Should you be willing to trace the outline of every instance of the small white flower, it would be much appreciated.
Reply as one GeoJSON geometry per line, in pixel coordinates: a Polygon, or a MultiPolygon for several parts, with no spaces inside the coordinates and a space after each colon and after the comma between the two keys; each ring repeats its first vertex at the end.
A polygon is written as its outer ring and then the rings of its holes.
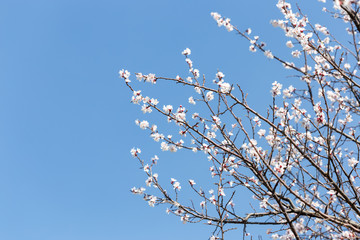
{"type": "Polygon", "coordinates": [[[194,69],[193,72],[195,78],[197,79],[200,75],[199,70],[198,69],[194,69]]]}
{"type": "Polygon", "coordinates": [[[201,94],[201,88],[197,87],[194,87],[195,92],[198,92],[196,93],[201,94]]]}
{"type": "Polygon", "coordinates": [[[228,18],[226,18],[224,22],[224,25],[229,32],[233,31],[233,29],[234,29],[232,24],[230,24],[230,19],[228,18]]]}
{"type": "Polygon", "coordinates": [[[161,145],[161,150],[164,151],[168,151],[169,150],[169,146],[166,142],[162,142],[161,145]]]}
{"type": "Polygon", "coordinates": [[[151,107],[149,106],[151,105],[148,105],[144,104],[141,109],[141,110],[144,114],[147,113],[151,113],[152,111],[151,107]]]}
{"type": "Polygon", "coordinates": [[[174,189],[180,190],[181,188],[180,183],[176,180],[177,179],[171,178],[171,184],[172,184],[174,189]]]}
{"type": "Polygon", "coordinates": [[[132,193],[135,194],[143,194],[146,189],[142,187],[140,188],[133,187],[131,190],[132,193]]]}
{"type": "Polygon", "coordinates": [[[220,80],[224,78],[226,76],[221,72],[217,72],[216,74],[216,78],[218,78],[220,80]]]}
{"type": "Polygon", "coordinates": [[[137,80],[141,81],[143,78],[144,77],[142,73],[136,73],[137,80]]]}
{"type": "Polygon", "coordinates": [[[187,56],[191,54],[191,50],[189,48],[185,48],[187,49],[183,50],[182,55],[183,55],[187,56]]]}
{"type": "Polygon", "coordinates": [[[130,150],[131,155],[134,157],[138,156],[136,155],[142,152],[141,151],[138,147],[137,149],[133,148],[130,150]]]}
{"type": "Polygon", "coordinates": [[[266,50],[264,53],[265,56],[270,59],[273,59],[274,57],[270,50],[266,50]]]}
{"type": "Polygon", "coordinates": [[[196,103],[193,97],[191,97],[193,96],[189,97],[188,102],[191,104],[195,105],[196,103]]]}
{"type": "Polygon", "coordinates": [[[300,58],[301,52],[297,50],[293,51],[291,52],[293,53],[291,53],[293,57],[300,58]]]}
{"type": "Polygon", "coordinates": [[[164,104],[163,109],[163,111],[167,114],[171,113],[173,109],[173,106],[171,105],[167,105],[165,106],[164,104]]]}
{"type": "Polygon", "coordinates": [[[120,78],[123,78],[127,84],[128,83],[132,81],[129,80],[130,74],[131,73],[126,70],[123,69],[119,71],[120,78]]]}
{"type": "Polygon", "coordinates": [[[151,82],[149,83],[155,84],[156,82],[156,78],[155,74],[149,73],[151,74],[145,75],[144,76],[144,80],[145,78],[146,82],[151,82]]]}
{"type": "Polygon", "coordinates": [[[220,87],[220,92],[225,93],[230,93],[230,92],[232,88],[230,84],[225,82],[222,82],[218,84],[220,87]]]}
{"type": "Polygon", "coordinates": [[[177,151],[177,147],[174,145],[169,145],[169,148],[170,152],[176,152],[177,151]]]}
{"type": "Polygon", "coordinates": [[[190,58],[186,58],[186,60],[184,60],[188,63],[190,70],[191,70],[193,66],[193,63],[191,59],[190,58]]]}
{"type": "Polygon", "coordinates": [[[273,86],[270,92],[271,92],[273,97],[277,97],[276,96],[281,94],[282,84],[281,84],[276,81],[272,83],[272,87],[273,86]]]}
{"type": "Polygon", "coordinates": [[[219,195],[222,196],[226,196],[224,192],[224,190],[221,186],[218,191],[219,191],[219,195]]]}
{"type": "Polygon", "coordinates": [[[218,20],[222,17],[221,16],[219,13],[215,12],[211,12],[211,15],[214,19],[215,20],[217,21],[218,20]]]}
{"type": "Polygon", "coordinates": [[[150,168],[151,167],[147,164],[146,164],[143,169],[144,169],[145,172],[149,172],[150,168]]]}
{"type": "Polygon", "coordinates": [[[210,91],[206,93],[206,97],[205,97],[207,101],[210,101],[214,99],[214,96],[212,91],[210,91]]]}
{"type": "Polygon", "coordinates": [[[290,40],[286,42],[286,46],[289,48],[293,48],[295,46],[293,44],[290,40]]]}
{"type": "Polygon", "coordinates": [[[142,123],[141,121],[139,125],[141,129],[145,129],[149,127],[149,122],[145,120],[142,121],[142,123]]]}
{"type": "Polygon", "coordinates": [[[264,137],[266,132],[266,130],[262,129],[260,129],[257,133],[260,137],[264,137]]]}
{"type": "Polygon", "coordinates": [[[220,125],[221,123],[221,121],[219,117],[215,116],[213,116],[212,119],[216,124],[220,125]]]}
{"type": "Polygon", "coordinates": [[[337,193],[333,190],[331,190],[327,192],[329,195],[335,195],[337,193]]]}
{"type": "Polygon", "coordinates": [[[353,168],[359,161],[357,160],[353,157],[350,159],[348,159],[348,166],[353,168]]]}

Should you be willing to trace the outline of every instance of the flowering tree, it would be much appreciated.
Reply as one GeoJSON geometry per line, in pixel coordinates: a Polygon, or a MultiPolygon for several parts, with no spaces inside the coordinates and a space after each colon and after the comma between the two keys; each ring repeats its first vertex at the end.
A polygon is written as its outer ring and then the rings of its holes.
{"type": "Polygon", "coordinates": [[[300,8],[292,9],[291,5],[283,0],[279,0],[276,5],[283,15],[284,20],[271,20],[272,26],[281,28],[289,39],[285,44],[289,48],[293,48],[290,58],[299,58],[301,64],[295,64],[277,56],[256,36],[252,37],[251,29],[241,30],[217,13],[210,13],[220,27],[225,27],[229,32],[234,31],[250,43],[250,52],[263,52],[266,57],[278,62],[297,76],[298,83],[284,87],[282,83],[274,82],[271,89],[272,101],[264,114],[248,104],[246,95],[240,86],[227,81],[224,74],[218,70],[215,79],[209,82],[193,65],[190,48],[182,52],[189,69],[190,77],[164,77],[148,74],[136,73],[137,80],[154,84],[161,80],[171,82],[182,88],[194,88],[197,94],[187,99],[190,104],[202,105],[202,113],[195,113],[181,105],[177,107],[165,104],[160,105],[158,100],[144,95],[132,85],[129,72],[125,69],[119,72],[126,85],[133,92],[131,103],[140,104],[142,113],[155,112],[167,119],[170,124],[179,129],[179,137],[167,136],[147,121],[136,120],[136,125],[149,131],[151,138],[159,143],[162,151],[176,152],[180,149],[205,153],[210,163],[210,172],[215,188],[206,191],[193,180],[187,181],[194,194],[194,201],[190,203],[179,201],[182,185],[175,178],[170,179],[172,190],[166,190],[164,184],[155,172],[158,156],[153,157],[149,162],[141,157],[141,150],[135,147],[131,151],[132,156],[138,160],[146,175],[146,186],[155,188],[151,194],[142,187],[131,189],[132,193],[142,195],[150,206],[162,204],[168,205],[167,211],[180,217],[183,222],[204,222],[215,227],[211,239],[223,239],[226,232],[238,226],[255,225],[271,227],[267,232],[274,239],[360,239],[360,213],[359,156],[360,141],[358,117],[360,113],[360,76],[356,74],[360,64],[360,43],[358,37],[360,30],[359,8],[360,1],[338,0],[333,2],[333,10],[323,9],[329,16],[344,22],[348,39],[340,43],[327,28],[319,24],[312,24],[300,8]],[[234,202],[242,191],[250,191],[258,205],[245,215],[239,213],[234,202]]]}

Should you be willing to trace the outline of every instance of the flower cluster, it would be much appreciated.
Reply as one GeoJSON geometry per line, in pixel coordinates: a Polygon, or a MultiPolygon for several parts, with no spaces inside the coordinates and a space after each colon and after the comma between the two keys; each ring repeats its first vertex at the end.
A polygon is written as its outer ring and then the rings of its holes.
{"type": "Polygon", "coordinates": [[[124,79],[126,83],[127,83],[131,82],[129,78],[130,76],[130,72],[129,72],[126,70],[123,69],[119,71],[119,73],[120,77],[124,79]]]}
{"type": "Polygon", "coordinates": [[[171,183],[174,189],[176,190],[180,190],[181,188],[180,184],[176,179],[172,178],[171,179],[171,183]]]}
{"type": "Polygon", "coordinates": [[[216,12],[211,12],[211,15],[217,23],[219,27],[224,26],[229,32],[234,30],[234,28],[232,24],[231,26],[230,19],[228,18],[222,18],[220,14],[216,12]]]}

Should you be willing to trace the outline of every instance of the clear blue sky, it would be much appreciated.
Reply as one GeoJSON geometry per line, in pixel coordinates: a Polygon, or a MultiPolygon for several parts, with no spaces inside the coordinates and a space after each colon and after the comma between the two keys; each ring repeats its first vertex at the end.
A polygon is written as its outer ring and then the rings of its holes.
{"type": "MultiPolygon", "coordinates": [[[[261,54],[250,54],[247,42],[217,26],[209,12],[216,11],[228,17],[241,29],[253,28],[253,35],[258,35],[280,54],[285,55],[286,51],[276,49],[283,48],[286,41],[281,30],[272,28],[268,21],[281,17],[273,1],[243,1],[187,0],[179,1],[157,0],[104,0],[100,1],[78,0],[0,0],[0,240],[84,240],[155,239],[159,240],[204,239],[210,236],[211,228],[201,225],[181,224],[177,217],[166,215],[163,207],[151,208],[140,197],[129,194],[130,187],[144,185],[145,176],[128,152],[134,146],[140,147],[149,156],[160,152],[150,138],[134,124],[135,118],[145,118],[137,107],[129,103],[131,94],[118,78],[118,71],[123,68],[132,72],[155,73],[164,76],[174,76],[188,72],[180,52],[188,46],[192,51],[192,58],[197,68],[212,80],[217,70],[222,70],[231,83],[239,83],[250,95],[250,99],[256,107],[263,108],[270,97],[269,91],[272,81],[286,81],[287,73],[276,63],[264,58],[261,54]]],[[[165,172],[164,180],[171,176],[179,178],[198,173],[192,169],[187,169],[188,160],[164,154],[160,161],[168,162],[160,167],[159,173],[165,172]]],[[[152,94],[161,93],[169,104],[187,100],[180,94],[176,96],[160,85],[152,94]]],[[[305,5],[314,13],[319,13],[322,6],[318,1],[311,1],[313,5],[305,5]]]]}

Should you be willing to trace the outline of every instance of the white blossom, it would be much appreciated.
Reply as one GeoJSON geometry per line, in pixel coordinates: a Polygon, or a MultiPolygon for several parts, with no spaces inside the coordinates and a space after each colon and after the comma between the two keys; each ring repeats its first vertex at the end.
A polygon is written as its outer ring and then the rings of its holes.
{"type": "Polygon", "coordinates": [[[191,104],[195,105],[196,103],[193,97],[191,97],[193,96],[189,97],[188,102],[191,104]]]}
{"type": "Polygon", "coordinates": [[[231,93],[229,92],[233,89],[232,88],[230,84],[225,82],[222,82],[218,84],[220,87],[220,92],[225,93],[231,93]]]}
{"type": "Polygon", "coordinates": [[[262,129],[261,129],[257,132],[260,137],[264,137],[266,133],[266,130],[262,129]]]}
{"type": "Polygon", "coordinates": [[[130,83],[131,81],[129,80],[130,74],[131,73],[126,70],[123,69],[119,71],[119,73],[120,77],[124,79],[126,83],[130,83]]]}
{"type": "Polygon", "coordinates": [[[206,93],[205,99],[208,101],[210,101],[214,99],[214,95],[212,91],[210,91],[206,93]]]}
{"type": "Polygon", "coordinates": [[[254,45],[250,45],[249,48],[250,51],[252,52],[256,52],[257,51],[254,45]]]}
{"type": "Polygon", "coordinates": [[[290,40],[286,42],[286,46],[289,48],[293,48],[294,46],[291,40],[290,40]]]}
{"type": "Polygon", "coordinates": [[[270,59],[273,59],[274,57],[270,50],[266,50],[264,53],[265,56],[270,59]]]}
{"type": "Polygon", "coordinates": [[[167,105],[165,106],[164,104],[163,109],[163,110],[166,114],[170,114],[172,112],[173,108],[173,106],[171,105],[167,105]]]}
{"type": "Polygon", "coordinates": [[[137,157],[138,154],[142,152],[141,151],[139,148],[134,149],[136,148],[132,148],[130,151],[130,152],[133,157],[137,157]]]}
{"type": "Polygon", "coordinates": [[[187,56],[191,54],[191,50],[188,48],[187,48],[182,52],[182,56],[183,55],[187,56]]]}
{"type": "Polygon", "coordinates": [[[270,92],[271,92],[273,97],[277,97],[276,96],[281,94],[282,84],[281,84],[276,81],[272,83],[272,87],[273,86],[270,92]]]}
{"type": "Polygon", "coordinates": [[[132,187],[134,188],[131,188],[131,192],[134,194],[140,194],[140,195],[144,193],[145,189],[146,188],[141,187],[141,188],[132,187]]]}
{"type": "Polygon", "coordinates": [[[354,158],[353,156],[352,158],[348,159],[348,163],[349,167],[353,168],[359,161],[354,158]]]}
{"type": "Polygon", "coordinates": [[[141,129],[144,129],[149,128],[149,122],[145,120],[144,120],[142,121],[141,121],[139,126],[140,126],[141,129]]]}

